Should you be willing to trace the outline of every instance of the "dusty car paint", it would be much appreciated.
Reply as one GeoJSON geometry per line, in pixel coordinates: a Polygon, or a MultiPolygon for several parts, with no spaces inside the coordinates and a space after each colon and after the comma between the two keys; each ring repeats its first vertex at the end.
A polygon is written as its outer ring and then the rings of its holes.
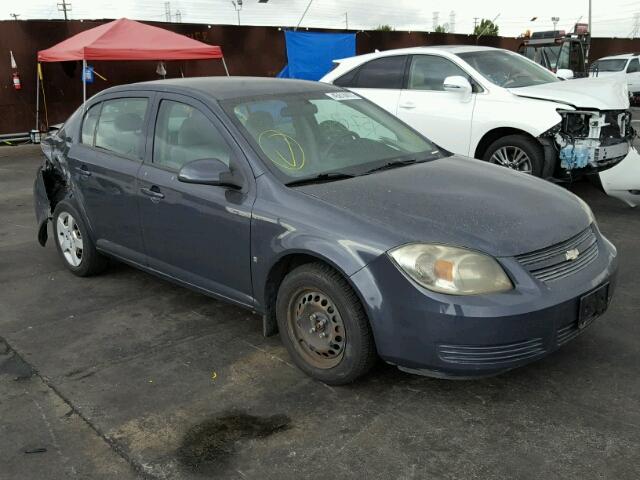
{"type": "Polygon", "coordinates": [[[381,358],[405,368],[438,376],[476,376],[496,373],[542,357],[557,348],[556,330],[576,322],[579,298],[600,285],[608,285],[609,299],[614,292],[616,263],[616,249],[600,234],[588,208],[575,195],[546,182],[474,160],[454,156],[331,183],[288,188],[269,172],[233,123],[228,121],[217,102],[235,96],[249,96],[279,89],[286,91],[343,91],[333,86],[303,82],[245,79],[220,80],[192,79],[179,81],[153,82],[113,88],[91,99],[87,105],[120,95],[148,95],[155,106],[160,98],[181,95],[206,107],[211,119],[225,126],[225,135],[231,140],[242,163],[243,189],[233,189],[172,183],[171,177],[154,178],[148,169],[151,118],[146,126],[147,148],[130,182],[102,171],[107,160],[77,144],[81,113],[76,112],[61,131],[43,141],[46,162],[35,182],[36,212],[41,231],[57,202],[64,198],[74,203],[84,215],[99,251],[149,272],[214,297],[225,299],[264,314],[264,333],[274,333],[273,307],[279,281],[290,266],[313,260],[325,261],[343,275],[354,289],[366,310],[381,358]],[[513,291],[488,295],[458,297],[436,293],[415,285],[392,262],[385,252],[411,241],[444,243],[478,250],[496,257],[516,286],[513,291]],[[550,284],[534,279],[513,256],[546,248],[580,234],[591,227],[600,255],[577,274],[550,284]],[[438,349],[447,344],[461,345],[510,344],[532,340],[535,344],[529,355],[494,363],[478,362],[454,364],[442,359],[438,349]],[[163,181],[168,205],[163,216],[154,215],[154,200],[138,193],[139,187],[163,181]],[[100,200],[101,212],[112,223],[106,228],[96,228],[83,188],[100,200]],[[149,217],[156,237],[137,236],[140,218],[149,217]],[[184,228],[189,234],[188,252],[175,252],[184,237],[184,228]],[[90,188],[81,167],[91,160],[90,188]],[[125,215],[129,224],[126,233],[118,222],[125,215]]]}

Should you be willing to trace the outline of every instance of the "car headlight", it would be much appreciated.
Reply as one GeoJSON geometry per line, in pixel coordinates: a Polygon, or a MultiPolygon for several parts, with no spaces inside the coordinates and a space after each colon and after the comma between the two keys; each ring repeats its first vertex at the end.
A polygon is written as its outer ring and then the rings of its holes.
{"type": "Polygon", "coordinates": [[[389,254],[395,262],[397,266],[419,284],[432,291],[456,295],[472,295],[501,292],[513,289],[513,284],[497,261],[493,257],[477,252],[462,248],[433,244],[409,244],[391,250],[389,254]]]}

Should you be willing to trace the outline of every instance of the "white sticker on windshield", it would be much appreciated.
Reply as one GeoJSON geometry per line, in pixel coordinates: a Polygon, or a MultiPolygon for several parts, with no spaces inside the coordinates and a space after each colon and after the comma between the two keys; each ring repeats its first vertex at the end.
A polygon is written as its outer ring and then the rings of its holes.
{"type": "Polygon", "coordinates": [[[350,100],[356,100],[361,99],[363,98],[351,92],[345,91],[337,91],[335,92],[327,92],[326,95],[331,98],[335,100],[341,101],[350,100]]]}

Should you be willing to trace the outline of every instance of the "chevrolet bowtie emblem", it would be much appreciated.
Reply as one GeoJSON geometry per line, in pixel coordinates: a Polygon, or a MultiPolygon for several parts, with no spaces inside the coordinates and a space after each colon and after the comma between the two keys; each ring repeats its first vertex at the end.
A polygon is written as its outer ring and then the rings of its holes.
{"type": "Polygon", "coordinates": [[[565,253],[565,259],[568,261],[572,261],[577,259],[580,253],[578,249],[576,248],[569,250],[565,253]]]}

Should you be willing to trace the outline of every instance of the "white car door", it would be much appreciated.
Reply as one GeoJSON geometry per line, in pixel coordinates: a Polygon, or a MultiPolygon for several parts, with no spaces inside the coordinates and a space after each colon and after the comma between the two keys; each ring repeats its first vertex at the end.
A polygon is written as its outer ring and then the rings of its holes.
{"type": "Polygon", "coordinates": [[[333,84],[348,88],[361,96],[370,100],[396,116],[398,102],[403,82],[407,59],[407,55],[394,55],[377,58],[364,64],[336,80],[333,84]]]}
{"type": "Polygon", "coordinates": [[[438,55],[428,54],[419,54],[411,56],[406,88],[401,91],[398,106],[397,116],[440,146],[454,153],[473,156],[473,152],[469,152],[471,132],[471,125],[476,99],[476,93],[466,96],[456,92],[445,91],[443,85],[445,78],[452,76],[461,76],[472,81],[471,77],[460,67],[447,58],[438,55]]]}
{"type": "Polygon", "coordinates": [[[627,82],[629,87],[629,91],[633,93],[640,93],[640,61],[637,56],[629,62],[626,72],[627,72],[627,82]]]}

